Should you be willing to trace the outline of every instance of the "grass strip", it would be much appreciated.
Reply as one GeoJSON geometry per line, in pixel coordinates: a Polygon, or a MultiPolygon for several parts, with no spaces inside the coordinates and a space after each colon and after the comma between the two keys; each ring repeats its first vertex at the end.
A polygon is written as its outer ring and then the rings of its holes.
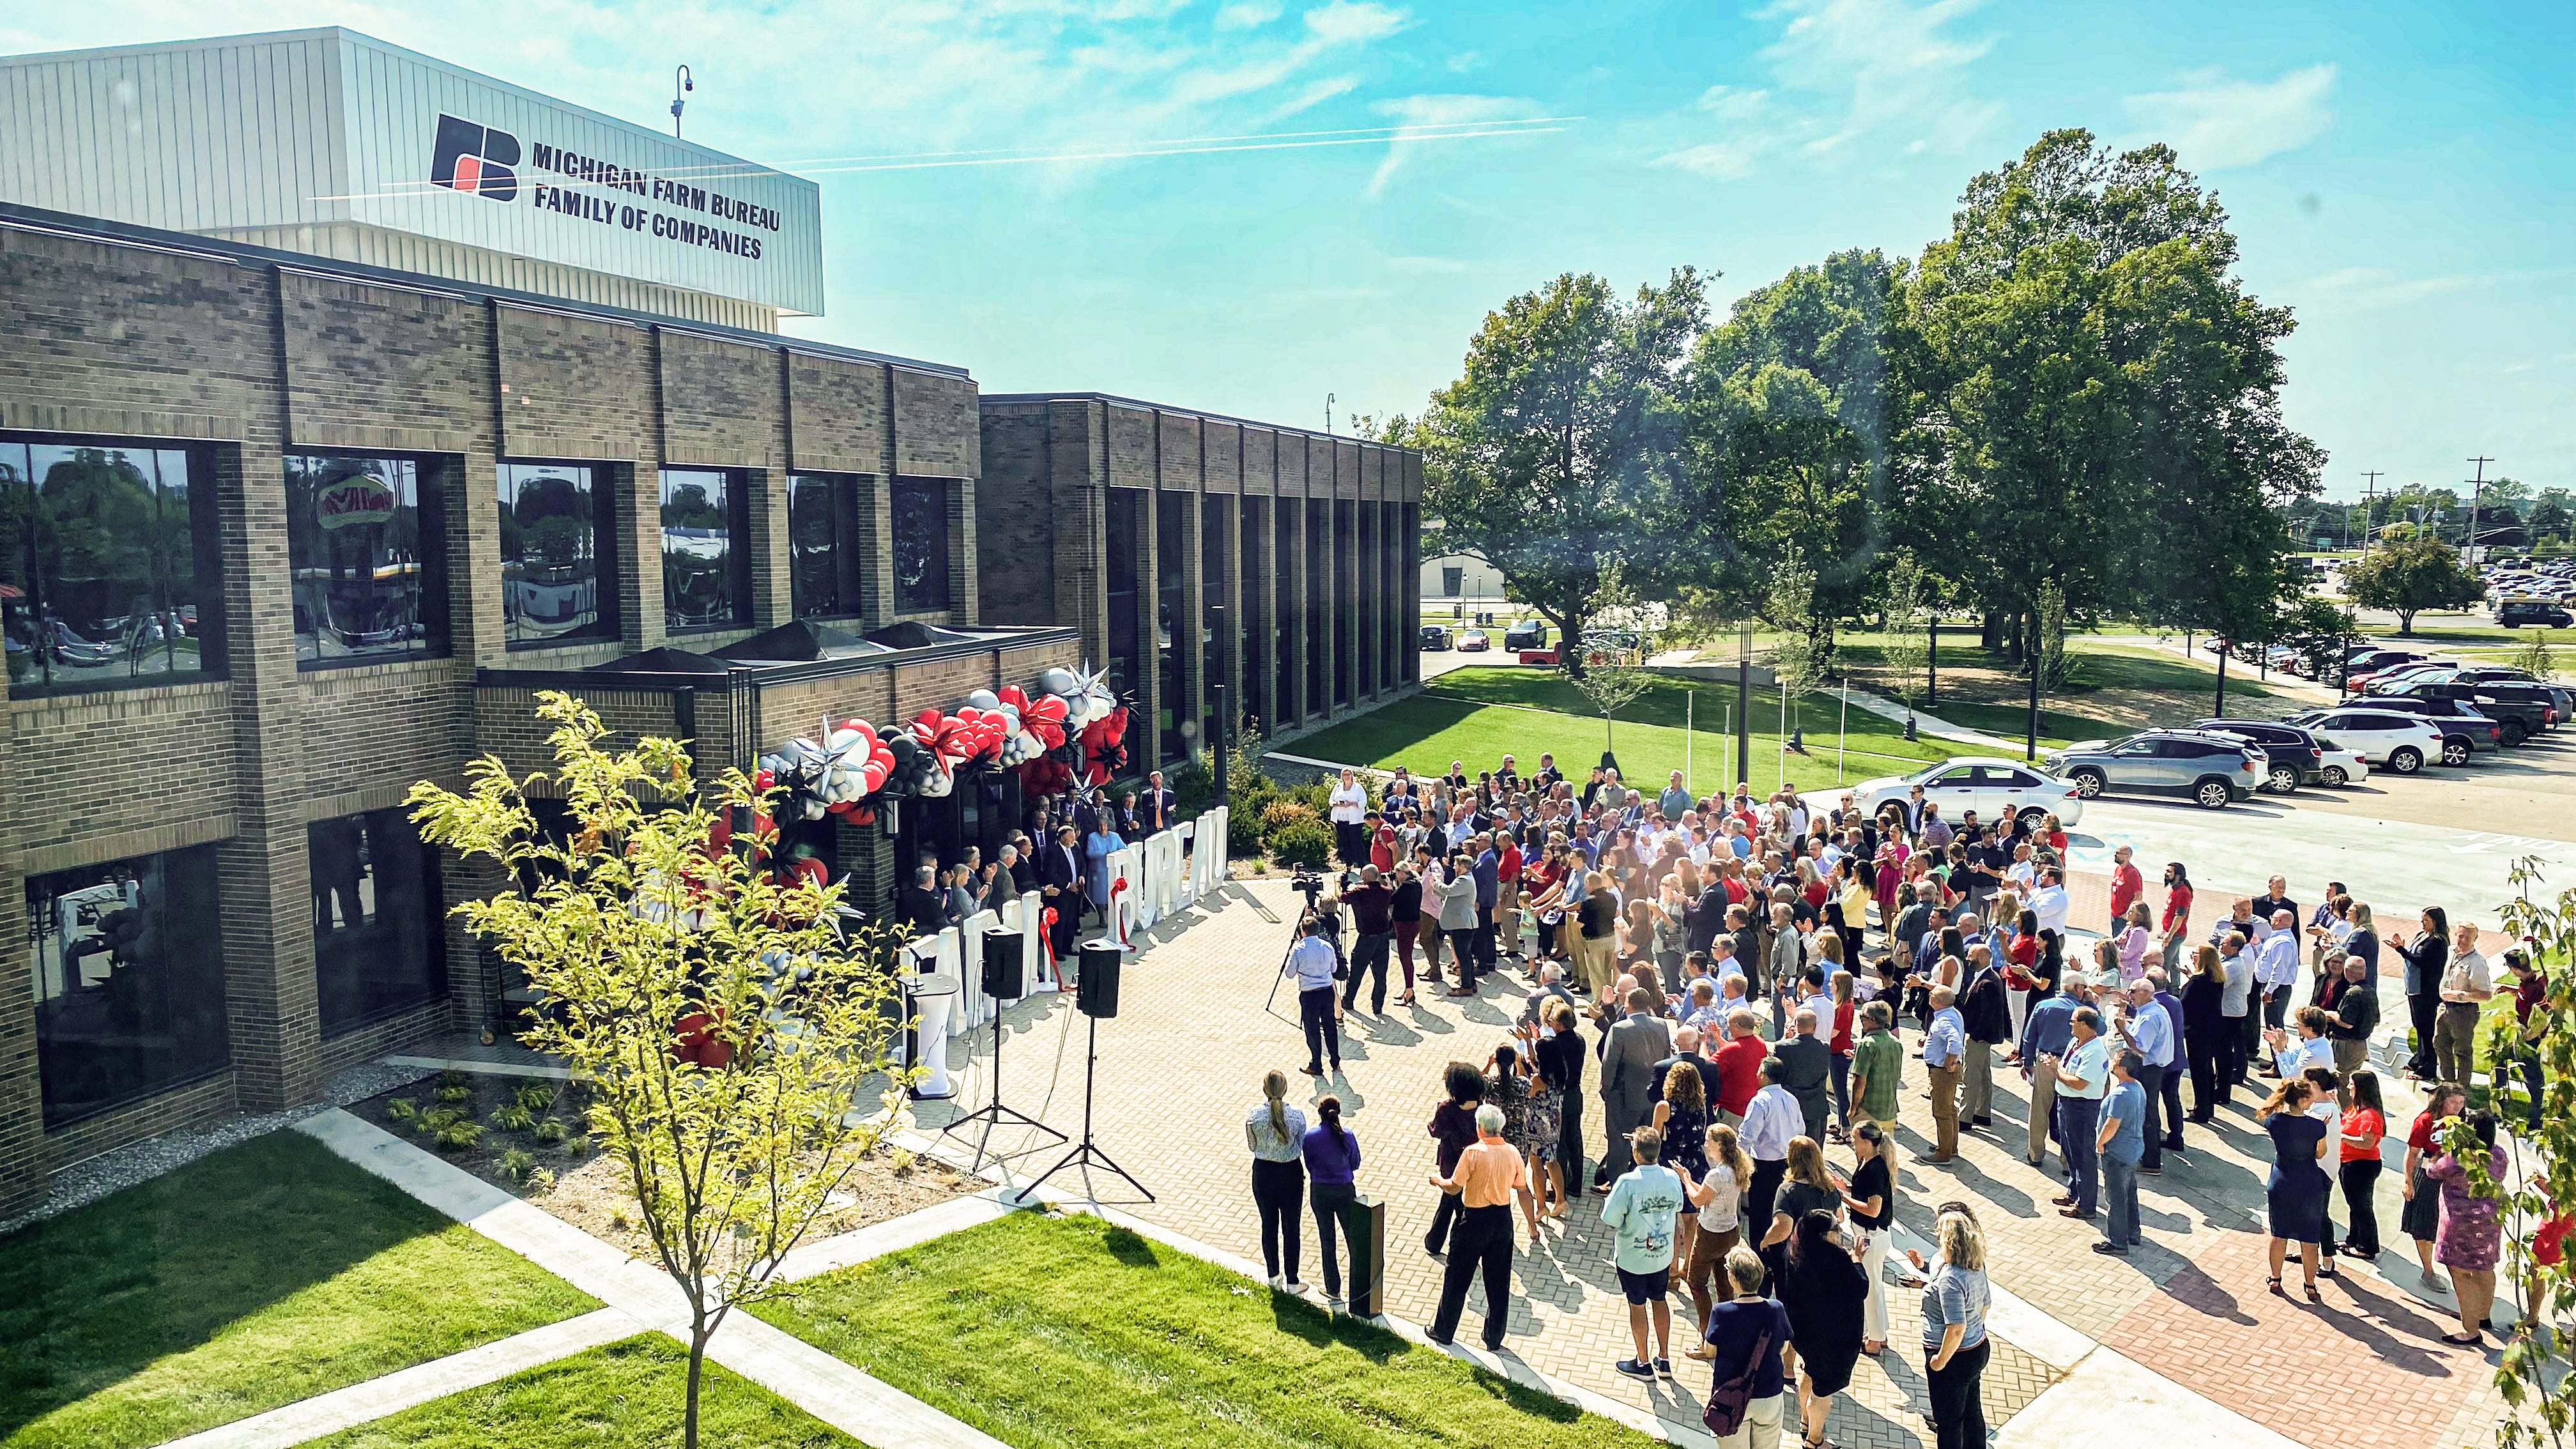
{"type": "Polygon", "coordinates": [[[597,1301],[293,1131],[277,1131],[232,1147],[113,1196],[0,1238],[0,1446],[105,1449],[162,1442],[589,1311],[597,1301]]]}
{"type": "Polygon", "coordinates": [[[1516,1449],[1643,1449],[1653,1442],[1633,1430],[1358,1321],[1341,1318],[1087,1215],[1053,1219],[1024,1212],[804,1284],[794,1298],[757,1307],[764,1320],[1020,1449],[1276,1449],[1410,1449],[1414,1446],[1510,1446],[1516,1449]]]}

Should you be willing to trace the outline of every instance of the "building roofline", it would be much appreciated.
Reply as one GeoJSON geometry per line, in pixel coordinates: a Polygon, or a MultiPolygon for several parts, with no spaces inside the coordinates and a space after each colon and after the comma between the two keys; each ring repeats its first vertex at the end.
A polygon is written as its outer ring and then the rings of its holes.
{"type": "Polygon", "coordinates": [[[1307,428],[1233,416],[1096,391],[1069,391],[1061,392],[989,393],[980,395],[980,406],[1026,405],[1059,402],[1092,402],[1144,409],[1161,414],[1179,415],[1337,443],[1349,443],[1396,453],[1413,453],[1419,450],[1354,436],[1318,432],[1307,428]]]}
{"type": "Polygon", "coordinates": [[[187,233],[65,213],[0,200],[0,227],[192,256],[245,267],[275,267],[328,278],[448,296],[493,300],[516,307],[574,315],[785,350],[789,353],[888,366],[972,381],[967,367],[903,357],[788,335],[557,297],[187,233]]]}
{"type": "Polygon", "coordinates": [[[60,63],[307,40],[324,40],[368,47],[459,75],[550,106],[577,112],[614,126],[640,131],[712,160],[766,172],[818,189],[820,184],[780,168],[718,150],[681,137],[663,137],[653,127],[573,102],[343,26],[322,26],[283,30],[199,37],[171,41],[59,51],[0,55],[0,65],[60,63]]]}

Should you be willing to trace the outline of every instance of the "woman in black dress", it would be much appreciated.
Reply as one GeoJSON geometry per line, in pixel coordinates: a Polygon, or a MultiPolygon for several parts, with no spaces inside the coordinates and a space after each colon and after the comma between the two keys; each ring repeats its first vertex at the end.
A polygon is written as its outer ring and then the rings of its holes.
{"type": "Polygon", "coordinates": [[[2327,1207],[2331,1181],[2321,1162],[2332,1141],[2326,1122],[2307,1112],[2315,1090],[2304,1076],[2285,1078],[2256,1112],[2273,1141],[2277,1158],[2267,1181],[2269,1288],[2273,1293],[2283,1293],[2283,1269],[2289,1243],[2297,1243],[2306,1293],[2316,1297],[2321,1244],[2327,1237],[2327,1207]]]}
{"type": "Polygon", "coordinates": [[[2228,1101],[2228,1085],[2221,1077],[2220,1064],[2232,1028],[2221,1012],[2226,977],[2216,946],[2204,944],[2195,948],[2194,967],[2181,989],[2184,1037],[2194,1094],[2190,1123],[2211,1124],[2215,1109],[2228,1101]]]}
{"type": "Polygon", "coordinates": [[[1801,1215],[1785,1256],[1779,1296],[1789,1315],[1799,1374],[1799,1392],[1805,1444],[1818,1449],[1826,1445],[1825,1428],[1834,1395],[1846,1389],[1863,1343],[1863,1313],[1868,1287],[1863,1271],[1843,1246],[1834,1213],[1819,1209],[1801,1215]]]}

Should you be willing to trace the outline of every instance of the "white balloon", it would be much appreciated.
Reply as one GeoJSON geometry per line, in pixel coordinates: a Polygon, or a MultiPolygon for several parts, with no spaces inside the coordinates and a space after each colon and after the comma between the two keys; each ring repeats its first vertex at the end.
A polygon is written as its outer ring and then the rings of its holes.
{"type": "Polygon", "coordinates": [[[1000,702],[997,695],[989,689],[979,689],[972,692],[967,696],[966,703],[978,709],[991,710],[999,707],[1000,702]]]}

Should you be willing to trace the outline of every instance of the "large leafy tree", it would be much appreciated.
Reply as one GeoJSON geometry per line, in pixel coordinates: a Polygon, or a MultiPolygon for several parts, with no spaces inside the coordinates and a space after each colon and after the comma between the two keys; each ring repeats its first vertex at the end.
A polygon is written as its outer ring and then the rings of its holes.
{"type": "Polygon", "coordinates": [[[1676,379],[1706,316],[1702,278],[1686,267],[1624,301],[1598,276],[1565,274],[1490,313],[1470,344],[1460,379],[1434,395],[1421,418],[1403,426],[1402,436],[1425,454],[1425,512],[1437,525],[1427,547],[1479,556],[1498,569],[1511,596],[1526,602],[1558,629],[1571,659],[1604,578],[1618,572],[1654,594],[1682,579],[1696,554],[1676,544],[1688,536],[1700,511],[1683,475],[1676,379]]]}
{"type": "Polygon", "coordinates": [[[1815,574],[1809,626],[1819,647],[1828,647],[1835,624],[1858,613],[1869,592],[1868,570],[1878,550],[1880,497],[1886,456],[1886,311],[1889,288],[1902,268],[1875,251],[1851,250],[1797,269],[1737,301],[1726,324],[1710,329],[1695,347],[1688,376],[1690,475],[1707,483],[1698,549],[1711,566],[1698,605],[1713,615],[1759,609],[1768,600],[1768,575],[1793,553],[1815,574]]]}
{"type": "Polygon", "coordinates": [[[2424,610],[2471,608],[2483,597],[2483,586],[2450,545],[2428,535],[2418,534],[2382,546],[2346,566],[2343,577],[2348,598],[2359,607],[2396,612],[2402,635],[2411,635],[2414,616],[2424,610]]]}
{"type": "Polygon", "coordinates": [[[2017,642],[2032,639],[2043,585],[2057,588],[2069,621],[2080,625],[2129,607],[2182,627],[2250,628],[2273,616],[2292,581],[2276,508],[2312,490],[2323,455],[2279,417],[2280,341],[2293,325],[2286,309],[2262,307],[2231,273],[2237,249],[2224,212],[2161,144],[2115,155],[2079,129],[2046,134],[2017,161],[1970,183],[1949,238],[1932,244],[1898,290],[1897,326],[1891,328],[1891,386],[1906,421],[1891,447],[1891,530],[1983,609],[2015,618],[2017,642]]]}

